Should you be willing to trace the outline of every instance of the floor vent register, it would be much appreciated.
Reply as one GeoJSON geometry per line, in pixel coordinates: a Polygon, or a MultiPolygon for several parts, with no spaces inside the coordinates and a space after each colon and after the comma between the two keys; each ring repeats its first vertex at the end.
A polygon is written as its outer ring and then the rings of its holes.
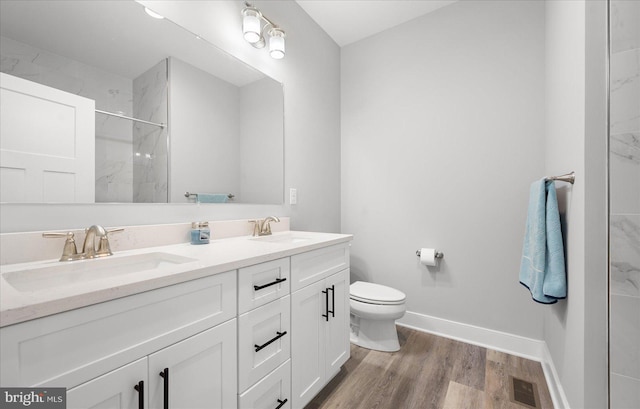
{"type": "Polygon", "coordinates": [[[510,401],[512,402],[526,407],[538,409],[540,408],[539,404],[540,402],[537,387],[535,383],[516,378],[509,376],[510,386],[510,401]]]}

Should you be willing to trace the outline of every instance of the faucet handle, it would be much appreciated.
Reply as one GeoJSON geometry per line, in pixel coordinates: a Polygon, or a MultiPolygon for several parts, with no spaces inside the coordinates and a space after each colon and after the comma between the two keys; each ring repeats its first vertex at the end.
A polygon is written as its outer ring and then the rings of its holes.
{"type": "Polygon", "coordinates": [[[260,220],[249,220],[248,222],[254,224],[252,237],[253,236],[258,236],[260,231],[260,227],[261,223],[260,220]]]}
{"type": "Polygon", "coordinates": [[[124,228],[117,228],[115,229],[105,229],[107,234],[101,237],[100,236],[100,241],[98,245],[98,249],[96,251],[96,256],[108,255],[114,255],[110,248],[110,244],[108,238],[108,233],[114,233],[121,232],[125,230],[124,228]]]}
{"type": "Polygon", "coordinates": [[[76,260],[80,257],[77,251],[77,247],[75,241],[75,236],[73,232],[59,233],[61,232],[46,232],[42,234],[42,237],[47,238],[56,238],[65,237],[66,239],[62,255],[59,261],[69,261],[76,260]]]}

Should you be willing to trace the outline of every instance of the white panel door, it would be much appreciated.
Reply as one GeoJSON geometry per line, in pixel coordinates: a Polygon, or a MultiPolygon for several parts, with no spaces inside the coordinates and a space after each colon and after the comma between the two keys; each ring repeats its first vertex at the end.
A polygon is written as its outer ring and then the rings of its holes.
{"type": "Polygon", "coordinates": [[[347,361],[350,356],[350,343],[349,339],[350,331],[350,326],[349,287],[349,269],[346,269],[325,279],[325,286],[330,292],[329,302],[331,314],[328,322],[325,322],[326,328],[326,370],[325,374],[327,378],[331,378],[339,372],[341,366],[347,361]]]}
{"type": "Polygon", "coordinates": [[[322,292],[324,288],[324,279],[293,293],[291,297],[291,317],[292,339],[291,351],[292,373],[292,408],[302,408],[321,390],[325,383],[325,328],[326,319],[323,315],[326,311],[325,296],[322,292]]]}
{"type": "Polygon", "coordinates": [[[146,395],[147,359],[143,358],[122,367],[78,386],[67,391],[67,408],[72,409],[139,409],[141,402],[146,409],[147,396],[146,395]],[[142,386],[143,402],[140,401],[140,387],[136,391],[136,386],[142,386]]]}
{"type": "Polygon", "coordinates": [[[95,101],[0,72],[0,202],[37,203],[50,202],[93,203],[95,198],[95,101]]]}
{"type": "Polygon", "coordinates": [[[165,388],[168,393],[168,408],[211,409],[233,409],[237,407],[237,377],[236,354],[237,345],[236,328],[236,320],[234,319],[159,351],[149,356],[149,408],[164,408],[165,388]]]}

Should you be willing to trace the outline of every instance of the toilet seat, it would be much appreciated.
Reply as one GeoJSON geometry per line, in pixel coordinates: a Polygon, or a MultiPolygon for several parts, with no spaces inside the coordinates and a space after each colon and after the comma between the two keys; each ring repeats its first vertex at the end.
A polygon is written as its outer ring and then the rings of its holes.
{"type": "Polygon", "coordinates": [[[404,304],[406,297],[404,293],[398,290],[382,285],[366,282],[356,281],[350,285],[350,298],[355,301],[358,301],[363,303],[381,305],[397,305],[404,304]]]}

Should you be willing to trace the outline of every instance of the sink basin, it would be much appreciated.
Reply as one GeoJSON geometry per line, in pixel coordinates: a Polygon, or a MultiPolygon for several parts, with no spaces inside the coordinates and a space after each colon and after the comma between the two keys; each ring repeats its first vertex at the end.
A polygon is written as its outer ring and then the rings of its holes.
{"type": "Polygon", "coordinates": [[[288,232],[287,233],[277,234],[267,236],[255,237],[251,239],[256,241],[272,243],[293,244],[304,242],[311,240],[310,237],[294,233],[288,232]]]}
{"type": "Polygon", "coordinates": [[[155,252],[128,256],[77,261],[46,266],[10,272],[3,274],[6,282],[18,291],[25,292],[32,292],[69,285],[83,283],[101,279],[115,277],[153,269],[196,261],[195,259],[167,253],[155,252]]]}

